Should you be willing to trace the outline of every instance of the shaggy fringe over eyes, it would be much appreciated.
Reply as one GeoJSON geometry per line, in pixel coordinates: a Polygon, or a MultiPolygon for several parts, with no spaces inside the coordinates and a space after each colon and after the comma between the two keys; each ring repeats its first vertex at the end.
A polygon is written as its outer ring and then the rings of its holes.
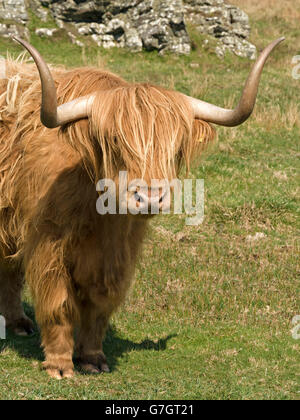
{"type": "Polygon", "coordinates": [[[99,142],[102,152],[104,174],[106,178],[113,178],[120,168],[129,170],[133,177],[144,179],[148,182],[151,179],[174,179],[184,163],[189,171],[192,159],[202,150],[204,145],[213,139],[214,131],[208,123],[199,120],[195,120],[191,109],[180,93],[168,91],[164,89],[146,84],[124,86],[104,91],[98,92],[93,105],[90,121],[91,134],[99,142]]]}
{"type": "MultiPolygon", "coordinates": [[[[80,155],[93,182],[98,182],[102,177],[114,179],[120,170],[127,170],[132,178],[141,178],[149,182],[150,179],[172,179],[178,176],[178,173],[184,165],[188,172],[193,161],[214,137],[215,131],[209,124],[201,120],[195,120],[192,110],[182,94],[147,84],[129,84],[112,73],[93,69],[79,69],[68,71],[61,69],[52,69],[57,88],[58,102],[60,104],[91,93],[96,93],[90,117],[67,125],[60,129],[61,141],[67,141],[80,155]]],[[[23,64],[23,56],[19,62],[8,60],[7,66],[10,77],[6,97],[2,99],[6,104],[6,110],[11,112],[16,105],[16,91],[19,95],[20,85],[26,85],[20,106],[19,118],[22,122],[22,134],[34,132],[39,126],[40,83],[35,66],[23,64]],[[33,114],[25,104],[36,101],[36,108],[33,114]],[[18,74],[23,77],[20,83],[18,74]]]]}

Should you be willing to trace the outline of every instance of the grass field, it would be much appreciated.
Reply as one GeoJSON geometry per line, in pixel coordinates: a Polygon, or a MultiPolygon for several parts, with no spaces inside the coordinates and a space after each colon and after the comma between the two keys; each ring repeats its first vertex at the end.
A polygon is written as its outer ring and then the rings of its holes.
{"type": "MultiPolygon", "coordinates": [[[[299,193],[300,81],[292,78],[292,57],[300,54],[299,2],[286,1],[283,13],[280,0],[234,0],[250,14],[252,29],[252,40],[260,49],[277,37],[285,35],[287,39],[273,54],[265,69],[255,113],[248,123],[236,129],[218,128],[218,139],[193,170],[192,177],[205,179],[205,222],[200,227],[186,227],[183,216],[158,217],[151,223],[142,258],[139,262],[135,281],[126,303],[114,317],[105,342],[105,349],[112,373],[89,377],[78,372],[74,379],[55,382],[38,368],[44,356],[39,347],[39,334],[27,339],[10,336],[0,343],[0,399],[300,399],[300,344],[291,334],[293,316],[299,314],[299,228],[299,193]],[[263,233],[261,240],[252,240],[255,233],[263,233]]],[[[32,37],[32,43],[39,48],[49,63],[71,66],[93,64],[104,66],[130,80],[147,81],[175,89],[221,105],[235,104],[250,67],[249,61],[228,54],[222,62],[213,53],[213,44],[204,51],[201,46],[204,38],[189,28],[196,48],[189,57],[159,56],[155,53],[130,54],[120,50],[103,51],[89,45],[84,51],[72,45],[60,35],[55,43],[32,37]]],[[[0,40],[0,54],[21,52],[19,48],[9,41],[0,40]]],[[[32,315],[31,299],[25,294],[24,298],[28,314],[32,315]]],[[[33,17],[30,29],[39,23],[33,17]]]]}

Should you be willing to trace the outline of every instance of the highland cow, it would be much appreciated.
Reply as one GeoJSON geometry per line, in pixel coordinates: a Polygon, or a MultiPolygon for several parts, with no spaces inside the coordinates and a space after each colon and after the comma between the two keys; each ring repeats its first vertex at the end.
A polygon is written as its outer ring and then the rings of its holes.
{"type": "MultiPolygon", "coordinates": [[[[23,278],[27,282],[34,301],[36,319],[40,327],[45,358],[44,367],[50,376],[59,379],[73,376],[73,355],[75,350],[79,365],[87,372],[96,373],[109,370],[102,348],[102,342],[110,317],[123,301],[131,281],[149,218],[141,215],[99,215],[96,211],[97,192],[95,186],[100,179],[109,178],[118,183],[119,171],[127,171],[129,179],[143,178],[149,185],[151,179],[175,179],[183,165],[189,167],[191,162],[214,137],[214,130],[210,123],[236,127],[249,117],[254,107],[260,78],[266,60],[271,52],[282,39],[275,41],[261,53],[248,79],[239,104],[235,110],[227,110],[181,94],[148,84],[132,84],[113,74],[93,68],[67,70],[60,68],[49,68],[34,47],[19,38],[15,38],[33,57],[35,65],[9,59],[0,62],[0,197],[0,312],[5,318],[8,326],[17,334],[26,335],[33,331],[33,324],[24,313],[21,301],[23,278]],[[75,326],[77,330],[76,341],[74,337],[75,326]]],[[[137,207],[143,206],[138,190],[127,194],[135,197],[137,207]]],[[[159,205],[163,206],[164,194],[159,190],[159,205]]]]}

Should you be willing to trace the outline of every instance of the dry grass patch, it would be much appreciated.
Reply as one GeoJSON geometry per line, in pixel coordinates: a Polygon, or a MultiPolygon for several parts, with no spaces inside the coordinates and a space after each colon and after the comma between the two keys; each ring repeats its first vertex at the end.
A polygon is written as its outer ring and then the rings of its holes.
{"type": "Polygon", "coordinates": [[[277,129],[284,129],[290,131],[296,127],[300,127],[300,106],[296,103],[291,102],[286,105],[283,111],[279,105],[272,105],[258,104],[255,111],[252,119],[263,128],[269,131],[273,131],[277,129]]]}
{"type": "Polygon", "coordinates": [[[248,13],[253,16],[259,17],[260,19],[265,18],[280,18],[285,20],[289,23],[300,20],[300,2],[297,0],[287,0],[283,1],[279,0],[227,0],[226,3],[235,5],[239,7],[248,13]]]}

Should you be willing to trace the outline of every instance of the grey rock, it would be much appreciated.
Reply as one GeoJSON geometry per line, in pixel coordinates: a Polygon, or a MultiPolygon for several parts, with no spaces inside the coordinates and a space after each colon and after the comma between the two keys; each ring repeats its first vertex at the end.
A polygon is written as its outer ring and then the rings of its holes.
{"type": "Polygon", "coordinates": [[[125,31],[125,44],[128,49],[129,49],[133,52],[137,52],[142,51],[143,47],[143,43],[139,35],[137,30],[133,28],[130,28],[125,31]]]}
{"type": "Polygon", "coordinates": [[[39,0],[29,0],[28,6],[41,21],[46,22],[47,22],[49,17],[48,13],[48,9],[44,8],[46,7],[41,6],[41,1],[39,0]]]}
{"type": "Polygon", "coordinates": [[[68,36],[70,39],[72,43],[73,44],[78,46],[82,48],[84,47],[84,43],[83,43],[77,39],[77,38],[72,32],[68,32],[68,36]]]}
{"type": "Polygon", "coordinates": [[[0,36],[7,38],[11,37],[13,35],[21,36],[27,39],[29,38],[29,33],[25,25],[28,21],[28,16],[26,8],[26,4],[24,0],[2,0],[0,3],[0,36]]]}
{"type": "Polygon", "coordinates": [[[84,26],[77,26],[78,33],[81,35],[82,35],[86,36],[91,34],[90,27],[86,26],[82,25],[84,26]]]}
{"type": "Polygon", "coordinates": [[[185,20],[195,25],[201,33],[211,35],[219,41],[215,52],[222,58],[227,51],[231,51],[240,56],[252,59],[256,59],[256,47],[246,40],[250,37],[250,27],[248,15],[237,7],[225,3],[224,0],[183,0],[185,5],[185,20]]]}
{"type": "Polygon", "coordinates": [[[250,43],[246,40],[238,38],[234,36],[225,36],[216,48],[216,52],[218,56],[223,57],[228,50],[232,51],[233,50],[235,54],[241,57],[250,59],[251,60],[255,60],[257,53],[256,47],[250,43]]]}
{"type": "Polygon", "coordinates": [[[26,8],[26,5],[24,0],[2,0],[0,3],[0,20],[3,21],[8,21],[12,22],[12,21],[17,24],[25,24],[28,20],[28,16],[26,8]]]}
{"type": "Polygon", "coordinates": [[[102,46],[102,41],[101,36],[94,34],[92,35],[91,36],[92,40],[100,47],[102,46]]]}
{"type": "Polygon", "coordinates": [[[53,35],[59,30],[55,28],[51,29],[47,28],[38,28],[35,30],[35,34],[41,37],[45,37],[48,38],[53,37],[53,35]]]}
{"type": "Polygon", "coordinates": [[[180,54],[190,54],[190,40],[185,27],[184,18],[184,8],[181,0],[163,0],[157,1],[149,0],[142,2],[133,10],[129,14],[130,20],[137,31],[142,41],[143,45],[146,50],[157,50],[162,54],[168,51],[180,54]]]}
{"type": "Polygon", "coordinates": [[[0,36],[4,38],[9,38],[12,36],[19,36],[28,40],[29,38],[29,32],[27,28],[26,27],[12,24],[8,24],[0,23],[0,36]]]}
{"type": "Polygon", "coordinates": [[[62,22],[73,22],[81,35],[90,36],[97,44],[105,48],[125,46],[132,51],[139,51],[143,48],[147,50],[157,50],[161,53],[168,51],[187,55],[190,51],[190,42],[184,22],[184,6],[182,0],[96,0],[92,1],[72,0],[46,0],[41,2],[43,6],[47,6],[60,26],[62,22]]]}
{"type": "Polygon", "coordinates": [[[19,32],[17,26],[15,25],[4,24],[0,23],[0,36],[7,38],[11,37],[13,35],[19,35],[19,32]]]}

